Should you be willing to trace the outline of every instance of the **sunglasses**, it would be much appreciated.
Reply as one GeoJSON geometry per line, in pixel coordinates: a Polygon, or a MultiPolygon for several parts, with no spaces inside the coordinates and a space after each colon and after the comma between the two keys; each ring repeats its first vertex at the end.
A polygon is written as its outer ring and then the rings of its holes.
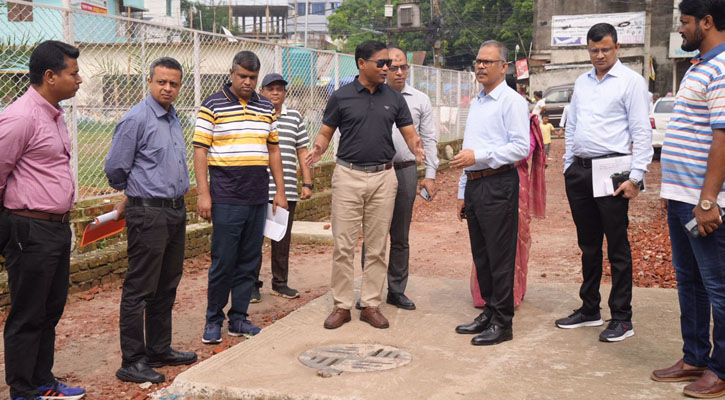
{"type": "Polygon", "coordinates": [[[406,64],[405,65],[395,66],[389,66],[389,71],[394,73],[400,70],[404,72],[408,70],[410,66],[406,64]]]}
{"type": "Polygon", "coordinates": [[[381,59],[375,60],[367,59],[364,61],[371,62],[375,62],[377,68],[383,68],[381,67],[386,66],[390,67],[392,63],[392,59],[381,59]]]}

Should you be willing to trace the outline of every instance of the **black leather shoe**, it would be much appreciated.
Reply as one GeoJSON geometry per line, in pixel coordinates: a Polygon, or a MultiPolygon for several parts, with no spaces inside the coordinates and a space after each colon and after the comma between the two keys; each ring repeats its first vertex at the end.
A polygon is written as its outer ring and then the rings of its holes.
{"type": "Polygon", "coordinates": [[[405,294],[398,294],[388,293],[387,297],[386,302],[399,308],[407,310],[415,310],[416,308],[414,302],[409,299],[405,294]]]}
{"type": "Polygon", "coordinates": [[[146,382],[157,383],[165,382],[165,376],[152,369],[149,365],[142,361],[139,361],[129,366],[120,368],[116,373],[116,377],[121,380],[127,382],[142,383],[146,382]]]}
{"type": "Polygon", "coordinates": [[[355,308],[358,310],[362,310],[364,308],[361,305],[361,301],[362,300],[358,299],[355,304],[355,308]]]}
{"type": "Polygon", "coordinates": [[[483,332],[490,324],[490,316],[489,316],[483,312],[478,316],[476,317],[472,323],[460,325],[456,327],[456,333],[463,334],[477,334],[483,332]]]}
{"type": "Polygon", "coordinates": [[[157,368],[165,366],[188,365],[193,363],[197,361],[197,357],[196,353],[192,352],[183,352],[172,349],[169,353],[163,356],[153,357],[149,359],[148,365],[153,368],[157,368]]]}
{"type": "Polygon", "coordinates": [[[498,344],[502,342],[512,340],[513,336],[512,332],[512,328],[503,328],[498,326],[494,324],[490,324],[485,330],[471,340],[471,344],[478,346],[489,345],[493,345],[498,344]]]}

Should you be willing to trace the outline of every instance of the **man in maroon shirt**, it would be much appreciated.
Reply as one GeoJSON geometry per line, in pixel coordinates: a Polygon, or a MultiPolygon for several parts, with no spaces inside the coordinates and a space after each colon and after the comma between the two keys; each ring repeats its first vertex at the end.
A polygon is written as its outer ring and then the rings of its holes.
{"type": "Polygon", "coordinates": [[[77,61],[79,49],[59,41],[45,41],[38,45],[31,55],[29,66],[30,87],[24,95],[0,113],[0,203],[4,207],[0,230],[8,235],[0,250],[5,258],[11,299],[11,308],[5,324],[4,339],[6,382],[10,387],[11,399],[59,398],[78,399],[85,395],[85,389],[69,387],[55,379],[52,370],[54,359],[55,328],[62,315],[68,292],[71,238],[69,215],[74,200],[75,184],[71,165],[71,143],[59,102],[74,96],[81,83],[77,61]]]}

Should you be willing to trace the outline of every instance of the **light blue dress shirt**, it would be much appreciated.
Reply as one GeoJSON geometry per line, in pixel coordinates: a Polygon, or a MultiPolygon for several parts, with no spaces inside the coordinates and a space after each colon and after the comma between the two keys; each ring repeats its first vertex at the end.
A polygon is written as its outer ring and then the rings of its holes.
{"type": "Polygon", "coordinates": [[[583,158],[593,158],[613,153],[632,154],[632,159],[630,177],[641,181],[653,156],[651,124],[649,120],[649,100],[646,82],[642,76],[624,65],[618,60],[601,81],[597,77],[595,68],[580,76],[576,81],[566,123],[565,134],[566,151],[564,157],[564,172],[573,162],[575,156],[583,158]]]}
{"type": "Polygon", "coordinates": [[[145,198],[166,198],[174,199],[183,196],[189,189],[189,176],[187,164],[185,143],[182,129],[173,104],[167,112],[150,94],[146,99],[134,106],[116,125],[110,149],[106,159],[105,170],[110,186],[118,190],[125,190],[126,196],[145,198]]]}
{"type": "Polygon", "coordinates": [[[475,164],[464,169],[459,182],[458,198],[463,200],[467,179],[465,171],[476,171],[490,168],[495,169],[522,160],[528,156],[530,143],[530,127],[528,107],[523,97],[507,85],[504,80],[487,95],[483,89],[471,104],[466,124],[462,149],[469,149],[474,151],[475,157],[475,164]]]}

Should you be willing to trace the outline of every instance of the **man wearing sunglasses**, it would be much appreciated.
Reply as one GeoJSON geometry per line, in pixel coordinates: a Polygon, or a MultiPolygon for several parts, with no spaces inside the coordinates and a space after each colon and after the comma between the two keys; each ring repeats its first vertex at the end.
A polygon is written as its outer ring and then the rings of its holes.
{"type": "Polygon", "coordinates": [[[376,328],[386,328],[390,325],[378,308],[382,301],[382,292],[387,270],[385,259],[387,235],[390,228],[398,183],[393,169],[393,159],[396,153],[392,135],[392,127],[395,122],[416,161],[422,162],[425,156],[420,140],[413,125],[413,120],[403,95],[384,83],[392,62],[385,44],[377,41],[365,41],[357,47],[355,53],[359,74],[354,81],[333,93],[325,109],[322,126],[306,159],[308,166],[318,162],[328,146],[335,129],[340,129],[340,141],[337,154],[337,164],[332,179],[332,211],[331,222],[334,240],[334,247],[331,280],[334,309],[324,323],[326,329],[336,329],[351,320],[350,310],[355,300],[353,284],[354,273],[353,258],[361,227],[365,238],[365,265],[361,287],[361,320],[376,328]]]}
{"type": "Polygon", "coordinates": [[[519,177],[515,164],[528,156],[530,147],[529,118],[526,100],[505,83],[508,49],[501,42],[490,40],[482,44],[476,58],[475,69],[477,81],[483,85],[483,89],[472,103],[466,125],[462,149],[453,159],[451,166],[455,168],[464,168],[459,184],[456,212],[459,222],[463,217],[467,219],[471,248],[482,298],[487,302],[483,312],[470,323],[457,326],[455,331],[460,334],[478,334],[470,341],[474,345],[493,345],[512,339],[512,321],[514,314],[514,298],[513,293],[518,225],[518,209],[519,177]]]}
{"type": "Polygon", "coordinates": [[[606,234],[608,258],[611,265],[612,284],[608,303],[611,313],[611,321],[598,338],[605,342],[621,341],[633,335],[631,299],[632,295],[632,258],[627,234],[629,201],[639,194],[641,182],[653,155],[649,117],[649,98],[646,82],[640,74],[624,66],[618,59],[619,44],[615,27],[606,23],[599,23],[591,27],[587,34],[587,45],[593,68],[576,80],[565,129],[566,147],[564,158],[564,172],[566,191],[573,219],[577,229],[578,244],[582,252],[582,268],[583,280],[580,291],[582,305],[570,315],[555,322],[557,327],[566,329],[602,325],[599,288],[602,275],[603,255],[602,251],[603,239],[606,234]],[[592,159],[632,154],[629,178],[616,188],[613,196],[593,197],[592,159]]]}

